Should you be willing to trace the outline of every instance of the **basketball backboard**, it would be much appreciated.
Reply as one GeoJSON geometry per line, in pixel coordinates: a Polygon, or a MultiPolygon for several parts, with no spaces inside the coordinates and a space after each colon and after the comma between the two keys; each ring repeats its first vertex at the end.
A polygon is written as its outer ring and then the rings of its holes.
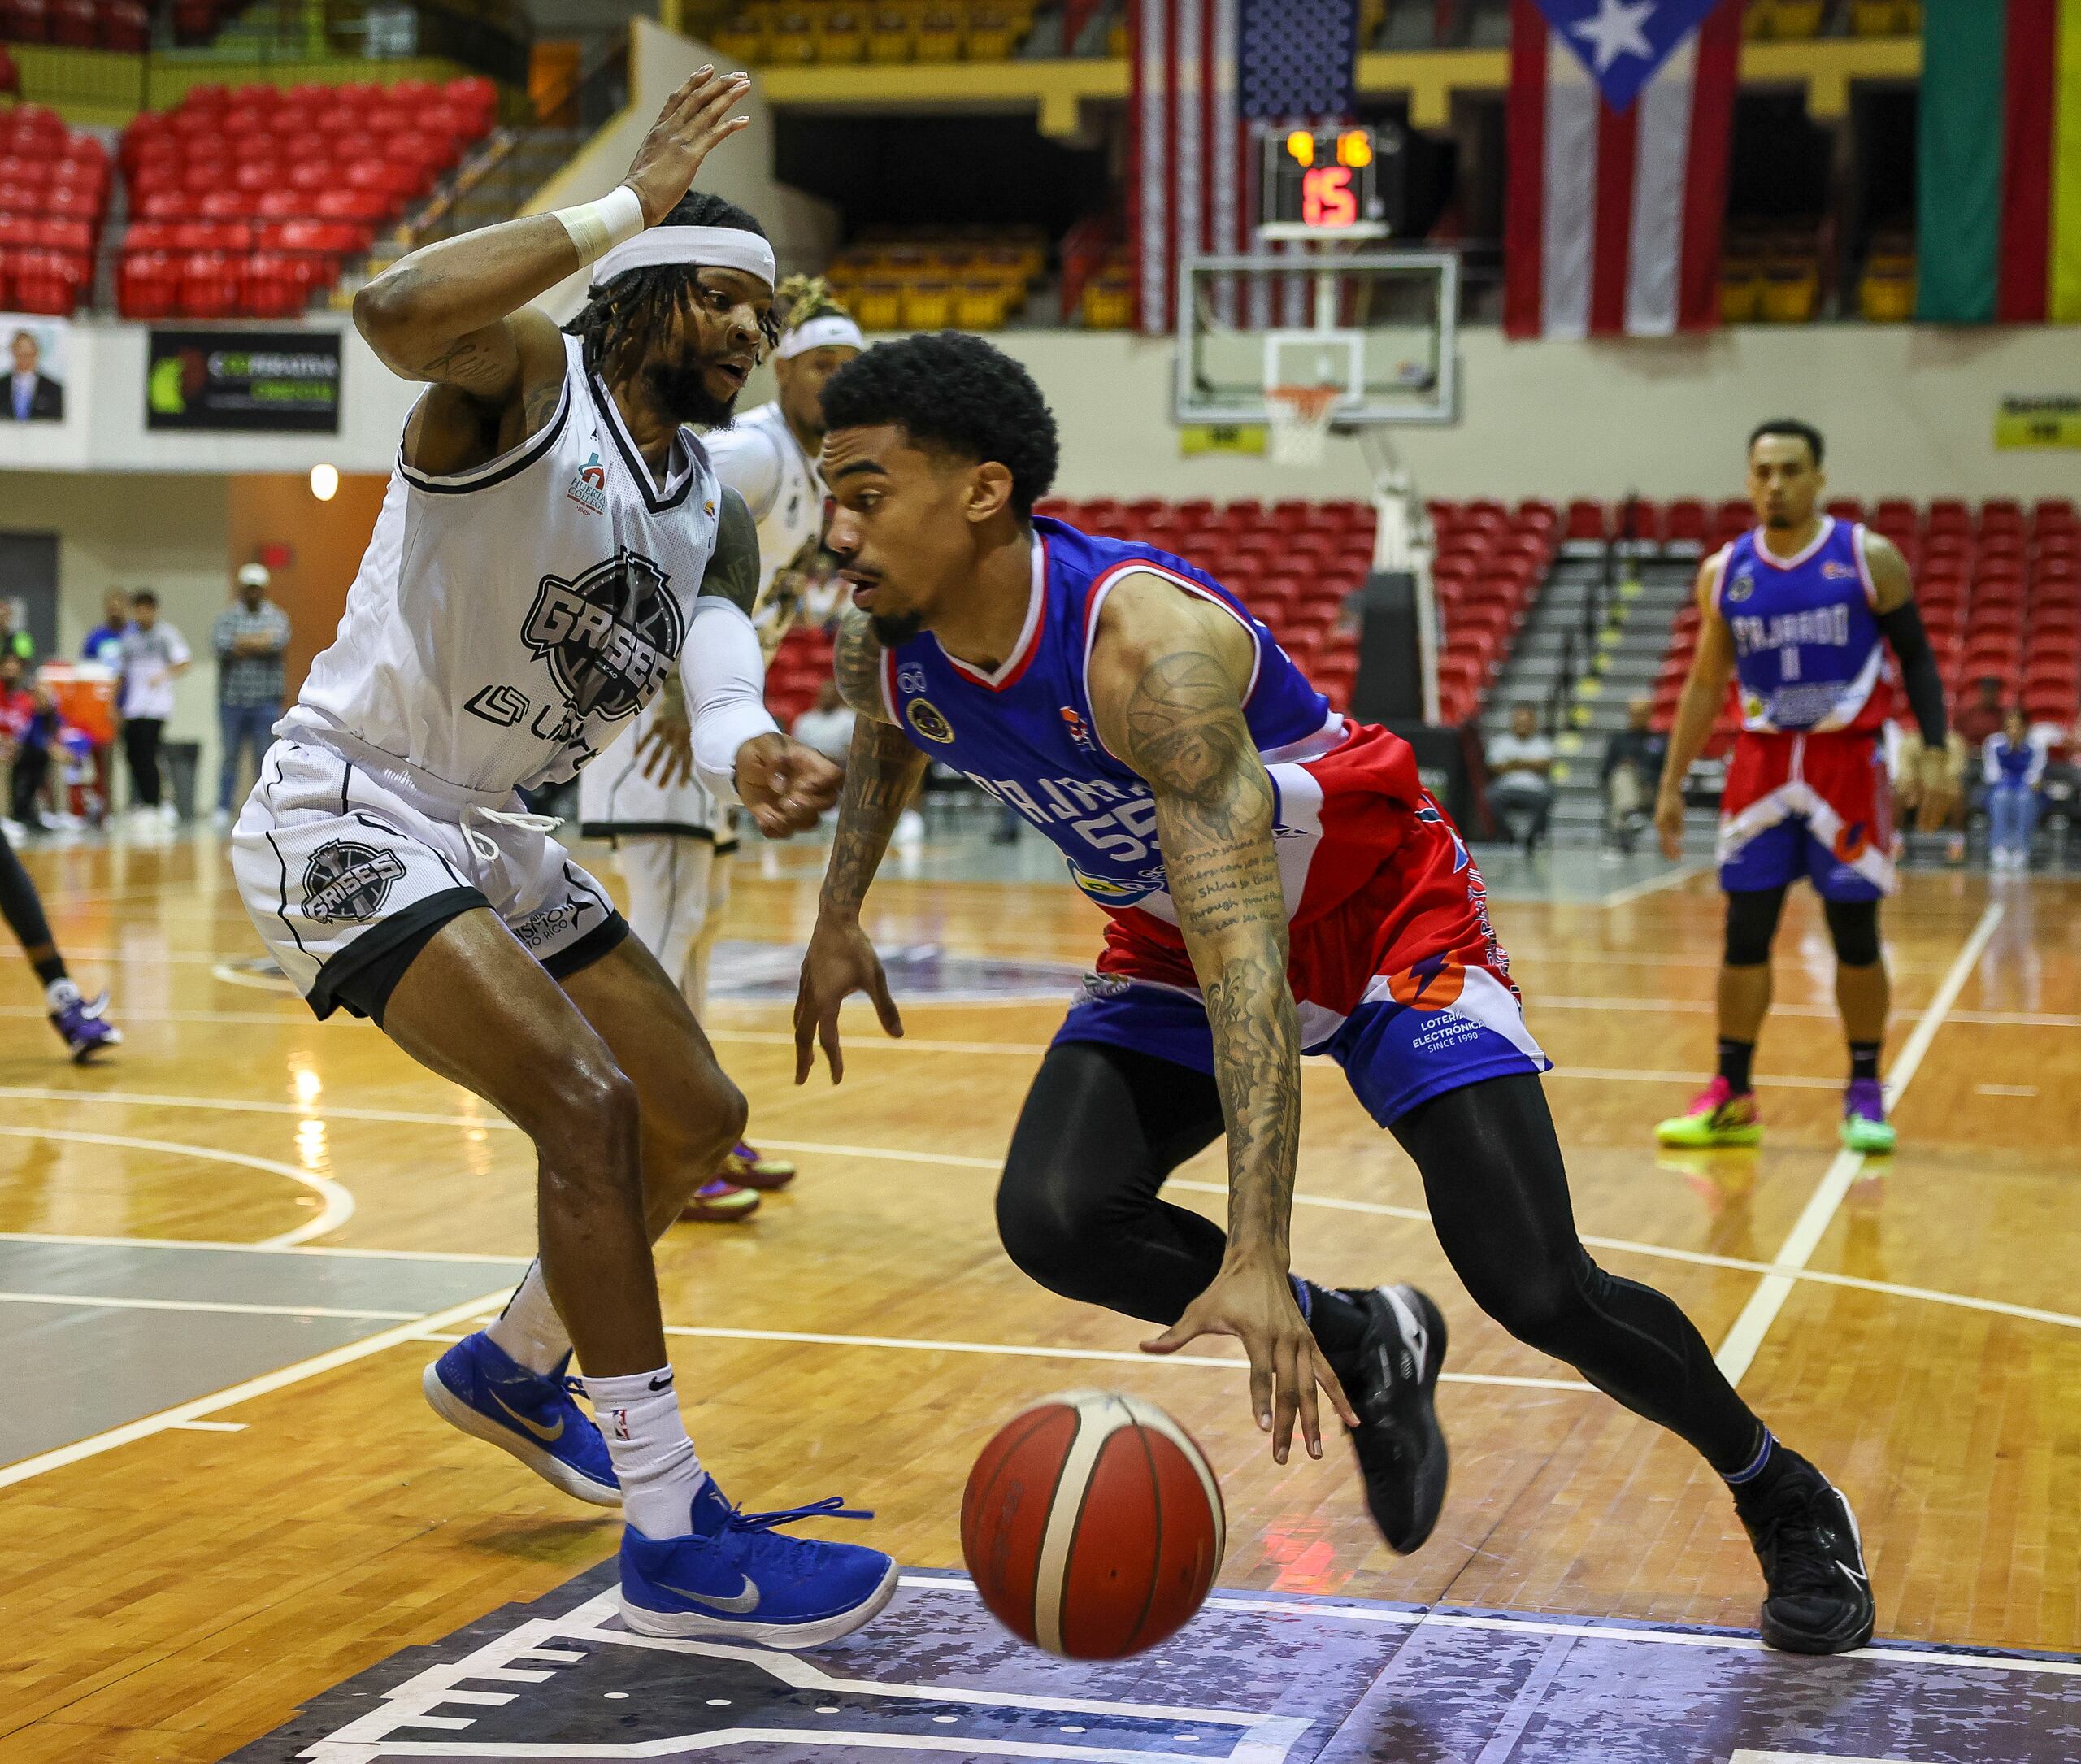
{"type": "Polygon", "coordinates": [[[1458,259],[1444,252],[1363,250],[1343,254],[1231,256],[1187,259],[1180,273],[1174,419],[1182,424],[1239,425],[1268,423],[1267,387],[1311,384],[1340,386],[1332,420],[1337,428],[1450,423],[1458,417],[1456,326],[1458,259]]]}

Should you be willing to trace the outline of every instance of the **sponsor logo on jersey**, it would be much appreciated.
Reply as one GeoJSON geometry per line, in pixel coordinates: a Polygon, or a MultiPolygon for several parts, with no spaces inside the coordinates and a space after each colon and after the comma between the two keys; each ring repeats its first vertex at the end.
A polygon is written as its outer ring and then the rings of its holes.
{"type": "Polygon", "coordinates": [[[954,732],[944,715],[928,700],[919,697],[910,701],[906,710],[906,719],[913,730],[925,739],[941,745],[952,744],[955,738],[954,732]]]}
{"type": "Polygon", "coordinates": [[[1390,994],[1397,1002],[1411,1008],[1428,1011],[1443,1010],[1458,1001],[1465,986],[1466,970],[1462,962],[1440,953],[1388,976],[1390,994]]]}
{"type": "Polygon", "coordinates": [[[1821,571],[1823,578],[1831,580],[1846,580],[1855,579],[1858,573],[1854,566],[1831,558],[1823,563],[1821,571]]]}
{"type": "Polygon", "coordinates": [[[1088,724],[1075,709],[1067,706],[1060,706],[1060,715],[1073,745],[1084,752],[1095,751],[1088,724]]]}
{"type": "Polygon", "coordinates": [[[1088,874],[1072,863],[1069,867],[1071,879],[1079,888],[1097,903],[1108,907],[1121,907],[1134,904],[1153,891],[1149,886],[1143,882],[1101,877],[1088,874]]]}
{"type": "Polygon", "coordinates": [[[354,841],[332,841],[315,851],[306,862],[302,878],[305,916],[319,923],[328,925],[341,920],[359,923],[372,919],[380,910],[395,883],[406,875],[404,865],[393,852],[354,841]]]}
{"type": "Polygon", "coordinates": [[[1734,579],[1726,590],[1724,598],[1729,602],[1737,603],[1746,600],[1753,591],[1753,577],[1745,571],[1734,579]]]}
{"type": "Polygon", "coordinates": [[[567,497],[589,512],[605,515],[608,506],[606,493],[606,467],[597,448],[584,465],[575,474],[567,489],[567,497]]]}
{"type": "Polygon", "coordinates": [[[523,641],[548,665],[569,706],[581,717],[622,718],[636,711],[658,689],[679,653],[684,637],[684,616],[676,597],[667,591],[668,576],[651,560],[624,547],[612,558],[571,580],[545,575],[523,628],[523,641]]]}

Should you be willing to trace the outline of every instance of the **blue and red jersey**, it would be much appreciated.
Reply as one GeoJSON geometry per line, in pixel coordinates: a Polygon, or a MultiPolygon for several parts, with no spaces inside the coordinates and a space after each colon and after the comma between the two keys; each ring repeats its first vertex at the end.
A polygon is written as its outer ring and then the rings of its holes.
{"type": "Polygon", "coordinates": [[[1715,593],[1717,607],[1733,637],[1742,727],[1753,732],[1873,732],[1883,726],[1892,706],[1892,670],[1875,612],[1875,589],[1864,554],[1862,526],[1825,517],[1814,540],[1795,557],[1780,560],[1762,543],[1760,530],[1744,534],[1726,548],[1715,593]]]}
{"type": "MultiPolygon", "coordinates": [[[[1243,715],[1275,788],[1275,834],[1292,945],[1289,971],[1308,1043],[1332,1028],[1392,971],[1477,964],[1507,984],[1507,964],[1491,936],[1479,876],[1451,823],[1422,787],[1411,748],[1386,729],[1353,723],[1331,708],[1262,624],[1214,580],[1184,559],[1151,546],[1088,535],[1054,519],[1036,518],[1028,615],[1014,651],[992,672],[953,658],[927,632],[885,652],[882,683],[889,714],[916,745],[1017,812],[1058,847],[1079,889],[1113,918],[1100,973],[1189,990],[1195,988],[1158,842],[1151,787],[1103,744],[1091,706],[1086,672],[1106,595],[1129,573],[1149,572],[1225,610],[1250,636],[1257,656],[1243,715]]],[[[1405,988],[1435,983],[1420,976],[1402,980],[1405,988]]]]}

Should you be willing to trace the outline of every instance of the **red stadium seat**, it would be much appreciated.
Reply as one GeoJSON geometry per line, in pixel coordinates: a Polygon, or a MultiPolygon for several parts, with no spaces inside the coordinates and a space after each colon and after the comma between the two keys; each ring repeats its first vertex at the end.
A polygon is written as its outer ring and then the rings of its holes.
{"type": "Polygon", "coordinates": [[[0,0],[0,36],[16,42],[38,43],[50,41],[51,28],[50,0],[0,0]]]}
{"type": "Polygon", "coordinates": [[[228,317],[237,314],[242,300],[242,261],[219,250],[192,252],[180,259],[180,310],[185,316],[201,318],[228,317]]]}

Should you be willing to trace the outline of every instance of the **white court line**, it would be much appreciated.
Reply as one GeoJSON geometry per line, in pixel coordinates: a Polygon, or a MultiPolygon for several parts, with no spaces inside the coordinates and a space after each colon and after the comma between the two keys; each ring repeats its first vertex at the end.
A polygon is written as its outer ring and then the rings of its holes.
{"type": "Polygon", "coordinates": [[[303,1381],[419,1338],[423,1331],[438,1329],[503,1303],[512,1288],[505,1288],[406,1323],[213,1393],[0,1468],[0,1488],[9,1487],[303,1381]]]}
{"type": "Polygon", "coordinates": [[[197,1419],[172,1423],[172,1430],[230,1433],[247,1431],[250,1424],[201,1419],[197,1419]]]}
{"type": "Polygon", "coordinates": [[[1704,871],[1709,866],[1702,861],[1682,865],[1660,875],[1617,889],[1601,896],[1595,904],[1607,908],[1624,905],[1649,895],[1673,889],[1704,871]]]}
{"type": "MultiPolygon", "coordinates": [[[[1760,1653],[1772,1653],[1756,1637],[1631,1627],[1621,1623],[1552,1621],[1533,1618],[1488,1617],[1429,1610],[1401,1610],[1332,1601],[1280,1601],[1216,1589],[1208,1597],[1210,1605],[1269,1614],[1410,1628],[1440,1628],[1551,1636],[1760,1653]]],[[[1867,1660],[1875,1663],[1944,1666],[1973,1670],[2081,1676],[2081,1661],[1961,1652],[1956,1653],[1869,1646],[1836,1658],[1867,1660]]],[[[975,1596],[972,1583],[965,1577],[950,1574],[906,1572],[898,1576],[900,1587],[975,1596]]]]}
{"type": "Polygon", "coordinates": [[[471,1252],[384,1249],[331,1245],[287,1245],[275,1240],[257,1242],[198,1239],[0,1231],[0,1242],[158,1250],[194,1250],[311,1258],[372,1258],[488,1265],[524,1269],[533,1258],[526,1255],[504,1255],[471,1252]]]}
{"type": "MultiPolygon", "coordinates": [[[[1248,1370],[1247,1359],[1183,1353],[1158,1355],[1139,1352],[832,1333],[667,1325],[667,1336],[771,1343],[790,1343],[855,1348],[965,1353],[999,1357],[1062,1359],[1149,1365],[1171,1364],[1248,1370]]],[[[1443,1373],[1444,1382],[1587,1393],[1592,1387],[1579,1380],[1505,1375],[1443,1373]]]]}
{"type": "MultiPolygon", "coordinates": [[[[2005,906],[1994,902],[1985,909],[1894,1063],[1884,1087],[1889,1116],[1914,1080],[1928,1050],[2005,913],[2005,906]]],[[[1773,1260],[1780,1267],[1796,1271],[1805,1268],[1866,1161],[1864,1154],[1845,1149],[1837,1154],[1773,1260]]],[[[1714,1358],[1731,1384],[1737,1384],[1749,1369],[1764,1338],[1796,1284],[1790,1274],[1771,1274],[1762,1280],[1725,1337],[1714,1358]]]]}
{"type": "Polygon", "coordinates": [[[174,1300],[34,1292],[0,1291],[0,1304],[44,1305],[70,1307],[284,1317],[393,1321],[413,1320],[420,1314],[399,1310],[254,1303],[226,1301],[174,1300]]]}
{"type": "Polygon", "coordinates": [[[263,1240],[268,1246],[290,1247],[339,1229],[354,1216],[355,1203],[351,1192],[337,1182],[275,1160],[220,1149],[119,1135],[98,1134],[55,1128],[0,1125],[0,1136],[143,1150],[244,1167],[286,1179],[319,1195],[323,1204],[317,1215],[291,1230],[263,1240]]]}

